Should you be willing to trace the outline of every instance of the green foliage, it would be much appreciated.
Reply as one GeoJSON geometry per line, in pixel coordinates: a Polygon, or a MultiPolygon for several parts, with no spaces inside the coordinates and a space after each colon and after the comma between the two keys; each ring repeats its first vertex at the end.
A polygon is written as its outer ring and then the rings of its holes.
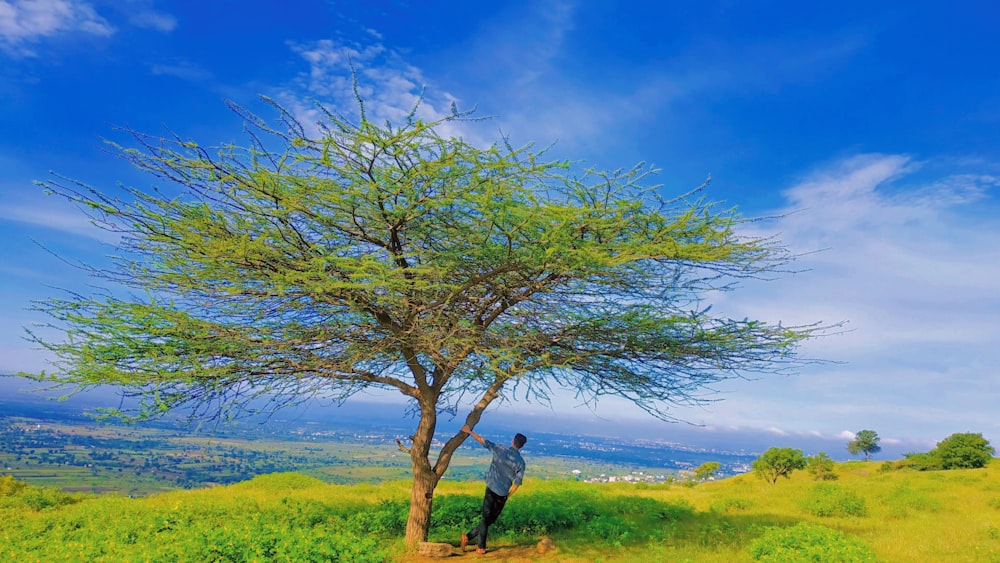
{"type": "MultiPolygon", "coordinates": [[[[167,503],[110,497],[93,498],[70,507],[66,504],[49,506],[35,517],[15,521],[4,530],[7,546],[0,548],[0,553],[13,560],[213,561],[240,562],[281,560],[293,562],[336,561],[359,563],[386,563],[394,559],[380,537],[364,531],[363,525],[377,520],[381,507],[349,505],[332,506],[314,499],[285,497],[263,504],[255,498],[262,493],[270,500],[292,488],[302,489],[310,479],[299,475],[278,475],[258,480],[259,490],[249,483],[233,486],[226,497],[207,498],[208,502],[188,502],[176,495],[167,503]]],[[[21,496],[31,499],[32,487],[26,487],[21,496]]],[[[402,529],[397,525],[393,532],[398,535],[402,529]]]]}
{"type": "Polygon", "coordinates": [[[725,520],[707,522],[698,528],[695,538],[696,543],[701,547],[710,548],[718,548],[722,546],[731,546],[742,542],[744,538],[740,530],[733,524],[725,520]]]}
{"type": "Polygon", "coordinates": [[[854,492],[846,490],[835,484],[822,483],[816,485],[806,496],[802,504],[804,510],[813,515],[821,517],[863,517],[868,515],[868,510],[864,498],[854,492]]]}
{"type": "Polygon", "coordinates": [[[910,453],[904,454],[904,459],[897,462],[895,466],[899,469],[911,469],[920,471],[937,470],[943,469],[943,463],[937,452],[933,450],[931,452],[919,453],[910,453]]]}
{"type": "Polygon", "coordinates": [[[809,473],[814,480],[837,480],[839,477],[835,470],[836,465],[833,459],[823,452],[820,452],[814,456],[807,457],[807,469],[809,473]]]}
{"type": "Polygon", "coordinates": [[[855,439],[849,442],[847,448],[850,453],[855,455],[863,452],[866,461],[870,460],[870,455],[881,451],[881,446],[879,446],[880,438],[876,432],[872,430],[861,430],[855,434],[855,439]]]}
{"type": "Polygon", "coordinates": [[[721,467],[721,463],[717,462],[707,462],[700,465],[694,469],[695,478],[699,481],[703,481],[715,476],[721,467]]]}
{"type": "Polygon", "coordinates": [[[717,513],[726,513],[743,511],[749,509],[754,503],[752,500],[743,498],[724,498],[712,504],[710,508],[711,511],[717,513]]]}
{"type": "Polygon", "coordinates": [[[27,484],[21,481],[16,480],[11,476],[0,476],[0,497],[14,496],[18,494],[26,488],[27,484]]]}
{"type": "Polygon", "coordinates": [[[584,530],[592,536],[599,539],[606,545],[620,547],[631,538],[635,537],[637,530],[637,526],[633,521],[616,514],[602,514],[592,519],[588,520],[584,526],[584,530]]]}
{"type": "Polygon", "coordinates": [[[957,469],[980,468],[989,463],[995,451],[988,441],[979,433],[955,433],[937,444],[936,455],[941,461],[942,469],[957,469]]]}
{"type": "Polygon", "coordinates": [[[872,549],[861,540],[847,536],[843,533],[823,526],[803,522],[787,528],[772,528],[751,543],[747,551],[753,560],[768,563],[813,563],[817,562],[876,563],[877,559],[872,549]]]}
{"type": "Polygon", "coordinates": [[[600,500],[597,496],[585,491],[575,491],[567,496],[553,493],[545,493],[526,498],[505,508],[499,522],[501,529],[531,534],[544,534],[569,529],[587,522],[599,516],[601,512],[600,500]]]}
{"type": "Polygon", "coordinates": [[[776,483],[779,477],[788,478],[795,469],[802,469],[806,467],[806,461],[801,450],[792,448],[780,448],[774,447],[765,451],[752,465],[757,476],[772,484],[776,483]]]}
{"type": "Polygon", "coordinates": [[[956,433],[938,443],[936,448],[927,453],[911,453],[905,454],[904,459],[893,466],[900,469],[912,469],[920,471],[981,468],[986,466],[991,460],[995,450],[985,438],[979,433],[956,433]]]}
{"type": "MultiPolygon", "coordinates": [[[[537,492],[529,494],[518,494],[515,501],[508,503],[500,517],[491,528],[491,536],[525,538],[571,531],[580,531],[606,545],[619,547],[631,542],[657,535],[655,531],[650,533],[647,525],[641,526],[638,522],[652,522],[654,526],[661,527],[667,523],[689,518],[693,513],[693,508],[687,503],[668,503],[650,498],[630,495],[616,496],[605,496],[592,486],[575,488],[569,484],[566,489],[559,492],[537,492]],[[641,538],[638,531],[642,531],[646,534],[641,538]]],[[[448,540],[469,529],[480,517],[482,498],[468,495],[444,495],[435,498],[430,533],[432,537],[448,540]]]]}
{"type": "Polygon", "coordinates": [[[325,485],[322,480],[297,472],[282,472],[260,475],[233,486],[235,490],[244,489],[248,489],[271,492],[295,491],[325,485]]]}
{"type": "Polygon", "coordinates": [[[101,227],[125,233],[112,271],[92,271],[136,291],[48,300],[42,306],[68,338],[37,340],[59,358],[56,379],[83,387],[115,382],[143,397],[135,416],[153,417],[183,406],[201,407],[200,413],[236,414],[256,398],[280,393],[291,401],[334,391],[347,395],[372,386],[414,397],[433,389],[433,403],[470,391],[489,403],[507,380],[546,382],[526,387],[533,394],[544,395],[552,381],[593,397],[614,393],[667,417],[660,404],[700,398],[695,391],[738,370],[760,370],[790,362],[796,344],[818,329],[718,317],[696,304],[701,293],[726,286],[726,280],[779,270],[792,256],[773,239],[741,236],[738,226],[746,220],[694,195],[665,201],[646,181],[653,171],[640,167],[614,172],[575,172],[567,162],[546,162],[542,152],[501,142],[484,148],[441,134],[463,117],[458,114],[429,123],[408,117],[397,123],[377,124],[327,111],[319,138],[312,138],[287,110],[275,106],[280,122],[275,127],[237,107],[248,133],[245,143],[215,150],[181,138],[153,138],[130,130],[137,148],[114,147],[140,170],[172,185],[161,190],[126,189],[117,195],[61,178],[41,184],[49,192],[78,204],[101,227]]]}
{"type": "MultiPolygon", "coordinates": [[[[136,149],[115,145],[125,159],[167,186],[111,194],[62,177],[41,186],[87,211],[93,223],[122,236],[111,268],[88,270],[121,290],[47,300],[39,305],[61,337],[29,336],[53,354],[56,369],[44,378],[82,388],[114,384],[141,400],[106,414],[133,419],[156,418],[183,407],[198,416],[236,417],[265,404],[272,410],[318,396],[345,399],[367,388],[396,392],[423,406],[411,450],[416,492],[432,491],[465,436],[453,435],[430,460],[435,410],[461,402],[473,405],[465,420],[473,426],[509,382],[517,382],[525,398],[548,400],[551,389],[572,389],[581,399],[595,401],[610,394],[630,400],[657,417],[671,418],[667,405],[702,401],[701,388],[745,371],[767,373],[795,364],[795,346],[824,329],[817,325],[793,327],[721,316],[700,305],[703,293],[735,287],[730,281],[779,272],[793,257],[771,237],[753,238],[739,228],[747,220],[693,194],[666,200],[646,182],[653,171],[640,166],[613,172],[573,172],[569,163],[545,161],[543,153],[502,141],[485,148],[445,135],[464,115],[457,112],[429,123],[410,114],[394,124],[367,121],[360,98],[357,121],[319,107],[324,120],[315,138],[286,110],[274,104],[280,122],[274,126],[236,106],[248,134],[245,143],[213,148],[182,138],[154,138],[131,130],[136,149]]],[[[428,531],[409,526],[406,538],[414,544],[428,531]]],[[[409,521],[424,526],[428,515],[413,513],[409,521]]]]}
{"type": "Polygon", "coordinates": [[[933,497],[904,484],[895,487],[890,491],[885,500],[890,515],[895,518],[903,518],[908,516],[912,511],[927,512],[933,513],[939,511],[942,505],[940,501],[933,497]]]}
{"type": "MultiPolygon", "coordinates": [[[[693,489],[593,485],[568,481],[528,480],[491,531],[491,547],[502,560],[514,548],[519,556],[543,535],[551,536],[562,552],[582,560],[649,561],[872,561],[875,547],[881,561],[998,560],[1000,544],[996,514],[1000,507],[1000,471],[970,470],[959,473],[894,472],[876,475],[843,470],[840,483],[814,483],[798,479],[782,490],[761,484],[747,474],[693,489]],[[813,524],[792,525],[805,519],[834,518],[841,533],[813,524]],[[855,538],[879,538],[872,549],[855,538]]],[[[133,499],[110,495],[80,497],[78,502],[35,510],[19,500],[31,487],[5,477],[0,479],[0,561],[220,561],[338,561],[367,563],[401,561],[408,498],[405,483],[341,486],[320,484],[300,475],[274,475],[236,485],[178,492],[133,499]]],[[[452,542],[477,521],[482,500],[482,484],[447,482],[435,497],[430,540],[452,542]]]]}
{"type": "Polygon", "coordinates": [[[466,495],[442,495],[435,496],[432,509],[432,530],[445,530],[446,535],[452,535],[468,530],[470,522],[477,520],[481,514],[482,498],[466,495]]]}
{"type": "Polygon", "coordinates": [[[0,481],[0,508],[17,508],[22,507],[34,511],[40,511],[80,502],[84,497],[83,495],[67,493],[55,488],[49,487],[30,486],[9,476],[1,476],[0,481]]]}

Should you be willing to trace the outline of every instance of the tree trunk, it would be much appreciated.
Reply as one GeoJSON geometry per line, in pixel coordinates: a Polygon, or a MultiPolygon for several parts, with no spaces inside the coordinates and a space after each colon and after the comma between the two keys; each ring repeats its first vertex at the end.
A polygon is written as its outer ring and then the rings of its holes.
{"type": "Polygon", "coordinates": [[[405,543],[409,546],[414,546],[420,542],[426,541],[430,524],[434,490],[438,481],[436,473],[429,471],[414,474],[409,513],[405,533],[405,543]]]}
{"type": "Polygon", "coordinates": [[[439,476],[433,469],[429,460],[429,452],[436,425],[436,408],[432,401],[425,399],[421,401],[421,416],[413,438],[413,444],[410,452],[413,476],[410,507],[405,534],[405,544],[414,548],[420,541],[426,541],[430,522],[434,491],[439,480],[439,476]]]}

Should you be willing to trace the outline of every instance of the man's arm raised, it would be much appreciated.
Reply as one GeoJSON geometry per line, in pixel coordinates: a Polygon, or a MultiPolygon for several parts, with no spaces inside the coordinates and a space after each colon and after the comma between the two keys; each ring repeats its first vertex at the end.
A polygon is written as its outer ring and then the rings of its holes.
{"type": "Polygon", "coordinates": [[[462,427],[461,431],[468,434],[478,442],[483,445],[485,445],[485,439],[481,436],[476,433],[466,424],[462,427]]]}

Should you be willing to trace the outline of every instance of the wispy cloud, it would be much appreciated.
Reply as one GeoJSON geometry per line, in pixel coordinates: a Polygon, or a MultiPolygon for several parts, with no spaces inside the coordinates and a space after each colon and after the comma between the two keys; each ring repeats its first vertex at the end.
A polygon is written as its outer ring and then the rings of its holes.
{"type": "Polygon", "coordinates": [[[188,61],[180,60],[166,63],[158,63],[151,66],[150,71],[153,75],[164,76],[170,76],[188,81],[203,81],[212,77],[212,73],[206,69],[188,61]]]}
{"type": "Polygon", "coordinates": [[[65,208],[53,207],[48,200],[45,205],[33,205],[5,203],[0,203],[0,220],[15,222],[56,230],[74,235],[83,236],[107,243],[117,243],[121,238],[116,234],[99,228],[88,218],[78,210],[71,208],[65,208]]]}
{"type": "Polygon", "coordinates": [[[97,13],[89,3],[78,0],[0,0],[0,47],[15,54],[27,56],[35,55],[32,46],[42,39],[62,34],[79,33],[100,36],[111,36],[116,29],[104,18],[97,13]]]}
{"type": "MultiPolygon", "coordinates": [[[[118,30],[106,17],[98,13],[92,4],[84,0],[0,0],[0,49],[18,57],[36,57],[35,47],[44,40],[66,35],[87,35],[105,37],[112,35],[118,30]]],[[[112,6],[129,25],[167,33],[173,31],[179,24],[173,15],[155,8],[153,0],[123,0],[112,6]]]]}
{"type": "Polygon", "coordinates": [[[156,30],[165,33],[173,31],[178,25],[177,19],[172,15],[166,12],[155,9],[153,0],[128,0],[120,7],[125,10],[128,16],[129,23],[137,27],[156,30]]]}
{"type": "Polygon", "coordinates": [[[896,434],[943,426],[999,431],[1000,425],[989,417],[972,418],[971,413],[988,412],[1000,379],[993,367],[1000,362],[1000,349],[990,345],[1000,340],[996,316],[1000,302],[995,280],[1000,279],[1000,225],[994,220],[1000,180],[987,164],[972,172],[930,161],[918,162],[905,155],[866,154],[843,159],[816,170],[785,192],[788,203],[781,218],[759,233],[775,232],[796,252],[806,253],[797,264],[807,271],[775,281],[750,285],[716,305],[738,317],[746,316],[790,323],[849,321],[849,332],[808,343],[805,350],[810,356],[846,362],[842,364],[810,367],[797,379],[752,382],[715,409],[723,416],[745,420],[754,416],[759,424],[805,424],[820,411],[833,422],[891,426],[896,434]]]}
{"type": "Polygon", "coordinates": [[[1000,176],[955,171],[932,179],[922,172],[923,165],[906,156],[869,154],[845,159],[816,172],[785,192],[790,206],[780,211],[784,216],[770,227],[781,233],[781,237],[796,253],[819,252],[804,257],[799,264],[812,270],[798,277],[759,288],[789,301],[786,309],[797,309],[796,320],[820,311],[841,310],[863,334],[874,328],[873,334],[858,335],[855,344],[867,349],[886,347],[896,339],[979,340],[998,334],[999,328],[975,325],[985,303],[1000,305],[994,282],[1000,275],[1000,228],[988,213],[981,213],[980,205],[991,206],[991,195],[1000,188],[1000,176]]]}
{"type": "MultiPolygon", "coordinates": [[[[358,92],[364,103],[363,110],[367,119],[374,122],[390,121],[397,124],[415,110],[414,117],[426,121],[438,120],[451,114],[451,106],[458,101],[450,94],[426,87],[429,81],[420,69],[407,63],[400,54],[377,41],[364,45],[343,43],[326,39],[308,43],[291,43],[290,47],[308,63],[310,69],[299,78],[294,88],[286,88],[279,95],[279,100],[291,110],[304,125],[313,126],[322,117],[310,100],[314,100],[337,112],[347,116],[358,117],[362,109],[354,95],[355,79],[358,92]]],[[[439,132],[445,135],[463,136],[464,131],[457,124],[440,128],[439,132]]],[[[318,135],[315,126],[310,132],[318,135]]]]}

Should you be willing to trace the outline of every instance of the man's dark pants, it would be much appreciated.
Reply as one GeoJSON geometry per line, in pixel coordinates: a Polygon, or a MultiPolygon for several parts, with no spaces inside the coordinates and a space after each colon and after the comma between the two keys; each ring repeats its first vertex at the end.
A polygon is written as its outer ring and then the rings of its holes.
{"type": "Polygon", "coordinates": [[[507,496],[497,495],[487,487],[484,498],[482,509],[482,516],[481,520],[477,526],[467,534],[469,541],[476,541],[479,549],[486,549],[487,533],[488,527],[494,523],[501,513],[507,500],[507,496]]]}

